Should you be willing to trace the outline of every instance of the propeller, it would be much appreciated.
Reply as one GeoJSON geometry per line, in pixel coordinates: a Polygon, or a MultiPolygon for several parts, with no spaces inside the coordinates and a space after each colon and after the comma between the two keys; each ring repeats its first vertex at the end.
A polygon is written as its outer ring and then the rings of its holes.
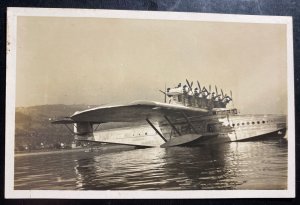
{"type": "Polygon", "coordinates": [[[230,96],[227,96],[226,92],[224,96],[224,93],[222,89],[221,88],[221,92],[222,100],[221,98],[222,101],[226,98],[230,96]]]}
{"type": "Polygon", "coordinates": [[[167,93],[161,90],[159,90],[161,93],[165,94],[167,93]]]}
{"type": "Polygon", "coordinates": [[[199,90],[200,94],[202,90],[201,91],[201,87],[199,81],[197,81],[198,86],[199,90]]]}
{"type": "Polygon", "coordinates": [[[215,85],[216,95],[218,95],[217,85],[216,87],[215,85]]]}
{"type": "MultiPolygon", "coordinates": [[[[210,96],[212,92],[211,91],[211,85],[209,85],[209,90],[207,96],[208,98],[209,94],[210,96]]],[[[207,91],[207,90],[206,89],[206,91],[207,91]]]]}
{"type": "MultiPolygon", "coordinates": [[[[232,91],[230,91],[231,98],[230,95],[229,97],[226,93],[224,94],[226,95],[222,96],[222,100],[224,100],[226,98],[230,100],[228,102],[232,100],[232,91]]],[[[223,94],[223,93],[222,92],[222,94],[223,94]]]]}
{"type": "Polygon", "coordinates": [[[159,90],[160,92],[164,94],[164,103],[166,103],[167,99],[166,100],[167,96],[166,89],[166,83],[165,85],[165,91],[159,90]]]}
{"type": "Polygon", "coordinates": [[[232,91],[230,89],[230,95],[232,103],[233,108],[234,107],[232,95],[232,91]]]}
{"type": "Polygon", "coordinates": [[[159,90],[160,92],[164,94],[164,101],[166,104],[166,96],[167,96],[166,92],[165,92],[161,90],[159,90]]]}
{"type": "Polygon", "coordinates": [[[193,82],[190,84],[188,80],[186,78],[186,81],[190,90],[192,93],[193,95],[192,86],[193,82]]]}

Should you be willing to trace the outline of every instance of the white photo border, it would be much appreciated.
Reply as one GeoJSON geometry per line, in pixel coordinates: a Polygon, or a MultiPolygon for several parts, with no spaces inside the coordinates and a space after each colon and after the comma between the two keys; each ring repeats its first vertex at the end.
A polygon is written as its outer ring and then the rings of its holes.
{"type": "Polygon", "coordinates": [[[41,198],[74,199],[85,199],[83,198],[95,199],[175,199],[214,198],[295,198],[295,120],[294,87],[293,43],[293,30],[292,17],[282,16],[265,16],[243,15],[221,14],[194,13],[180,12],[144,11],[110,10],[82,9],[60,9],[38,8],[15,8],[7,8],[7,58],[6,81],[6,114],[5,118],[6,122],[5,129],[5,198],[41,198]],[[16,75],[16,58],[17,16],[58,17],[118,18],[133,19],[182,20],[189,21],[224,22],[254,23],[269,24],[283,24],[287,26],[287,62],[288,84],[288,177],[287,190],[196,190],[188,191],[186,190],[178,191],[90,191],[38,190],[14,190],[14,152],[15,120],[16,75]]]}

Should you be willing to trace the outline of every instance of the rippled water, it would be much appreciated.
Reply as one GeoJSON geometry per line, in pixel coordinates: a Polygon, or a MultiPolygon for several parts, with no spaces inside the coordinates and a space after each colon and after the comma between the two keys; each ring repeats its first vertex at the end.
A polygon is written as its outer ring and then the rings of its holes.
{"type": "Polygon", "coordinates": [[[32,189],[53,190],[69,189],[72,190],[78,189],[87,190],[140,190],[153,189],[176,190],[180,189],[191,190],[196,190],[243,189],[287,189],[287,141],[283,140],[278,141],[248,142],[230,143],[217,145],[194,147],[152,148],[132,150],[113,153],[89,152],[79,152],[39,155],[15,157],[15,189],[24,190],[32,189]]]}

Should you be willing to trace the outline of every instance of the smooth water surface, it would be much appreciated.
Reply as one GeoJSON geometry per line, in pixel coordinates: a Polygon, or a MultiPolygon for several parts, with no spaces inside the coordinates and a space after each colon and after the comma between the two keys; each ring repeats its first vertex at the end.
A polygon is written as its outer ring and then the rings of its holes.
{"type": "Polygon", "coordinates": [[[15,157],[15,190],[28,190],[32,189],[43,190],[59,190],[63,189],[74,190],[157,190],[161,189],[166,190],[216,190],[239,189],[287,189],[287,140],[274,141],[250,142],[238,142],[216,145],[195,147],[151,148],[109,153],[104,153],[96,151],[92,152],[76,152],[38,155],[15,157]]]}

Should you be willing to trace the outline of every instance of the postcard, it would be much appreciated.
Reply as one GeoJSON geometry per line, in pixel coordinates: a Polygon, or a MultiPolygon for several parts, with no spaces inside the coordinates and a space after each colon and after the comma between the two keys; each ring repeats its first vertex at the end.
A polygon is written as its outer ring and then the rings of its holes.
{"type": "Polygon", "coordinates": [[[77,9],[7,8],[7,42],[5,187],[5,198],[71,198],[122,199],[157,198],[295,198],[295,139],[292,17],[169,12],[77,9]]]}

